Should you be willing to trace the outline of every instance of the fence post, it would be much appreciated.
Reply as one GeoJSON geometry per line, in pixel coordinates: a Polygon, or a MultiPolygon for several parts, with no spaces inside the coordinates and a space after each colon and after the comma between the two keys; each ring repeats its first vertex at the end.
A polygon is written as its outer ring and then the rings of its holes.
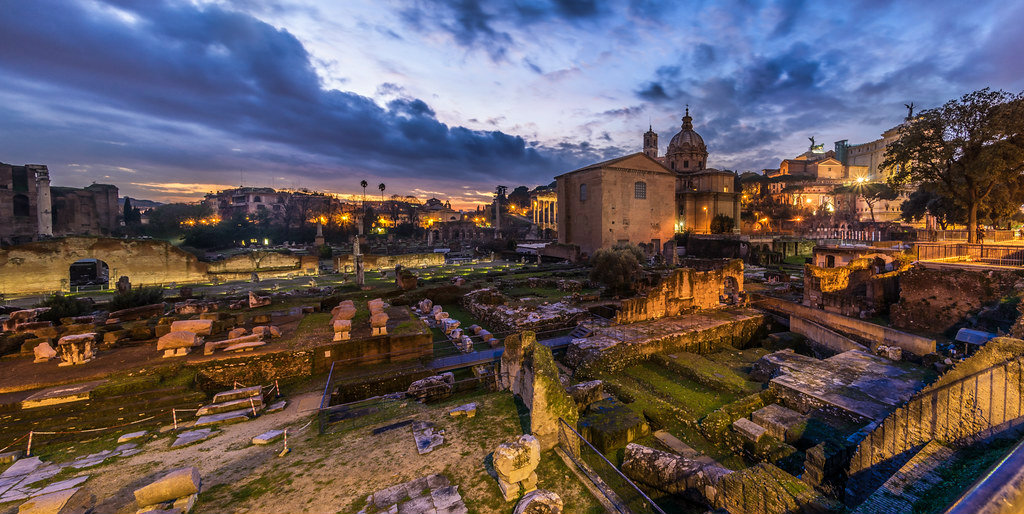
{"type": "Polygon", "coordinates": [[[30,430],[27,445],[26,453],[26,457],[30,457],[31,455],[31,451],[33,436],[33,432],[34,431],[30,430]]]}
{"type": "Polygon", "coordinates": [[[176,409],[172,408],[172,413],[174,429],[176,430],[178,429],[177,422],[176,413],[176,409]]]}

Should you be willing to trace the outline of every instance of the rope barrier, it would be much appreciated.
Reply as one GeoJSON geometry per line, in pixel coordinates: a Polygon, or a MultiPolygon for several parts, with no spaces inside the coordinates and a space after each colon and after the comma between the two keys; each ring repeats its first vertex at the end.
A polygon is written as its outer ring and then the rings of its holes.
{"type": "Polygon", "coordinates": [[[0,453],[1,453],[12,447],[18,443],[20,441],[25,438],[29,436],[29,434],[26,434],[14,440],[13,442],[6,446],[2,448],[0,448],[0,453]]]}

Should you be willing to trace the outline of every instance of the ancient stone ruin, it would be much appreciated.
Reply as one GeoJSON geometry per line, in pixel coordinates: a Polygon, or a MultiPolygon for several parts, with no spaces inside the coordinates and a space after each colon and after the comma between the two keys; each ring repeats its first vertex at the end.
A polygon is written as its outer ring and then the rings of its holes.
{"type": "Polygon", "coordinates": [[[509,390],[520,397],[530,411],[530,433],[538,439],[542,449],[546,450],[554,447],[558,443],[559,417],[572,427],[576,426],[579,416],[575,402],[562,387],[551,349],[537,342],[535,334],[528,331],[517,334],[513,334],[505,338],[505,349],[500,361],[499,384],[501,388],[509,390]]]}
{"type": "Polygon", "coordinates": [[[523,494],[536,490],[537,478],[535,471],[540,462],[540,443],[534,436],[526,434],[501,444],[496,448],[493,454],[493,465],[497,475],[497,482],[502,494],[506,501],[512,501],[519,498],[523,494]]]}

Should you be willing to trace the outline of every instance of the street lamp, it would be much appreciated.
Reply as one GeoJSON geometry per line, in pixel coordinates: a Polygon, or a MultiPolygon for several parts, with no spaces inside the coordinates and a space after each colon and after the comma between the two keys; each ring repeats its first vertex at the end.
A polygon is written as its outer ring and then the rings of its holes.
{"type": "Polygon", "coordinates": [[[710,224],[708,216],[708,210],[707,206],[703,206],[702,208],[705,214],[707,230],[707,233],[710,233],[710,224]]]}

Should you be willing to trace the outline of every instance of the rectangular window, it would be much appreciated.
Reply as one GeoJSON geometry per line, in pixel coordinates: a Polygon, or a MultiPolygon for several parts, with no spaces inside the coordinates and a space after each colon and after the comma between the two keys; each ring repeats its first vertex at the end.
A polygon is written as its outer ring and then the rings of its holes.
{"type": "Polygon", "coordinates": [[[646,183],[642,181],[637,181],[634,185],[634,197],[637,199],[647,199],[646,188],[646,183]]]}

